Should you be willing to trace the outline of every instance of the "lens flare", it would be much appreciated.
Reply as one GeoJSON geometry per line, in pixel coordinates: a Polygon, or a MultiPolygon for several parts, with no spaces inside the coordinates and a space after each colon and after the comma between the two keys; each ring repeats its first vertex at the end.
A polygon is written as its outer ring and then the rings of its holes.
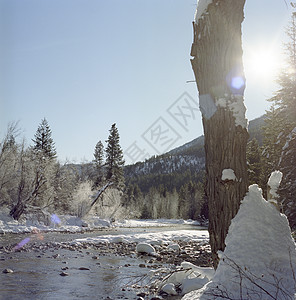
{"type": "Polygon", "coordinates": [[[52,214],[51,217],[51,222],[55,224],[60,224],[61,222],[61,221],[57,215],[56,214],[52,214]]]}
{"type": "Polygon", "coordinates": [[[245,85],[245,82],[243,78],[239,76],[235,77],[233,77],[231,81],[231,84],[232,88],[239,90],[245,85]]]}
{"type": "Polygon", "coordinates": [[[31,233],[35,235],[35,236],[31,236],[34,237],[36,236],[38,238],[36,239],[43,240],[44,238],[45,237],[41,234],[39,229],[37,228],[33,228],[31,232],[31,233]]]}
{"type": "Polygon", "coordinates": [[[26,238],[24,239],[14,247],[14,250],[17,250],[21,248],[30,241],[30,238],[26,238]]]}

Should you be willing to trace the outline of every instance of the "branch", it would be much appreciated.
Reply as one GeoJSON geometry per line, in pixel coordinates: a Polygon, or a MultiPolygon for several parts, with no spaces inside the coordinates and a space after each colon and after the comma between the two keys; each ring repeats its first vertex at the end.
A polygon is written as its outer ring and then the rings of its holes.
{"type": "Polygon", "coordinates": [[[112,185],[113,185],[113,182],[109,182],[103,186],[97,193],[94,197],[94,199],[92,203],[91,202],[91,207],[93,207],[96,203],[101,195],[103,194],[106,189],[112,185]]]}

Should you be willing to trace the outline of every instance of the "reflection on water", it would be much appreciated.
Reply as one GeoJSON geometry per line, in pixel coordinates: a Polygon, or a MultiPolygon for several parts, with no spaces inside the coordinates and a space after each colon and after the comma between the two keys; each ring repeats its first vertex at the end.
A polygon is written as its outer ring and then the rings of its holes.
{"type": "MultiPolygon", "coordinates": [[[[136,293],[140,291],[130,291],[126,289],[122,291],[122,287],[136,275],[144,275],[148,273],[150,269],[146,268],[139,268],[139,263],[144,262],[135,257],[105,256],[100,256],[99,250],[87,249],[80,251],[71,251],[64,249],[41,251],[21,252],[15,252],[5,253],[0,251],[0,299],[7,300],[30,299],[55,300],[78,299],[82,298],[89,299],[136,299],[136,293]],[[5,274],[1,271],[7,268],[12,269],[14,272],[10,274],[5,274]],[[59,276],[62,271],[66,272],[70,276],[59,276]],[[92,256],[98,256],[100,259],[93,259],[92,256]],[[80,270],[81,266],[89,270],[80,270]]],[[[98,236],[107,232],[95,232],[97,233],[77,234],[46,233],[42,242],[51,241],[63,242],[89,236],[98,236]]],[[[0,246],[17,244],[24,240],[29,243],[28,239],[31,235],[0,235],[0,246]]],[[[113,234],[121,234],[144,232],[147,229],[124,229],[113,232],[113,234]]],[[[149,232],[163,231],[163,228],[150,228],[149,232]]],[[[112,234],[109,230],[106,234],[112,234]]],[[[172,230],[176,230],[175,226],[172,230]]],[[[188,230],[188,227],[183,228],[188,230]]]]}
{"type": "MultiPolygon", "coordinates": [[[[97,260],[91,259],[92,255],[100,255],[94,251],[88,255],[84,252],[79,254],[65,250],[59,250],[60,257],[56,259],[52,257],[54,253],[48,251],[40,257],[39,253],[32,253],[20,252],[10,253],[8,257],[1,261],[0,287],[0,299],[76,299],[80,298],[93,299],[104,299],[108,296],[112,299],[133,299],[134,293],[130,295],[121,291],[121,278],[132,273],[140,273],[144,274],[148,271],[137,267],[139,262],[136,258],[113,257],[101,257],[97,260]],[[1,271],[6,268],[12,269],[15,272],[11,274],[5,274],[1,271]],[[59,275],[66,266],[66,272],[70,275],[63,277],[59,275]],[[131,267],[123,267],[125,263],[130,263],[131,267]],[[87,268],[90,270],[80,270],[81,267],[87,268]]],[[[0,259],[4,258],[2,253],[0,259]]]]}

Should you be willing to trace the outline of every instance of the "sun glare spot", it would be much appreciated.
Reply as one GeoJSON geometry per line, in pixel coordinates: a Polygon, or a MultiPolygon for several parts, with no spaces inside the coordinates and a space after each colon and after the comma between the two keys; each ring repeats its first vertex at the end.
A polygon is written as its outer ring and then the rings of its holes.
{"type": "Polygon", "coordinates": [[[254,77],[258,79],[258,80],[267,81],[272,79],[275,80],[279,70],[281,62],[281,58],[280,54],[270,47],[257,47],[259,48],[246,49],[244,55],[244,64],[245,72],[247,77],[254,77]]]}

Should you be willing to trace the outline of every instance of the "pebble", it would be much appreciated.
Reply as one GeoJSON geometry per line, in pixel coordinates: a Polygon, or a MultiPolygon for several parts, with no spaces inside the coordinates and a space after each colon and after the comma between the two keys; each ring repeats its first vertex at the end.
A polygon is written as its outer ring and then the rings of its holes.
{"type": "Polygon", "coordinates": [[[6,274],[11,273],[15,272],[14,271],[8,268],[6,270],[5,268],[2,272],[6,274]]]}
{"type": "MultiPolygon", "coordinates": [[[[79,254],[84,249],[88,249],[85,254],[91,255],[92,251],[90,250],[99,251],[99,255],[92,256],[92,259],[96,260],[103,256],[110,255],[110,254],[134,258],[136,255],[136,249],[137,243],[134,242],[130,243],[103,243],[94,244],[86,242],[82,244],[73,244],[66,242],[33,242],[17,250],[19,252],[28,252],[37,251],[39,255],[48,252],[46,251],[55,252],[64,249],[70,251],[77,252],[74,254],[79,254]]],[[[154,263],[159,264],[171,264],[180,265],[181,262],[185,260],[200,266],[211,266],[211,258],[210,247],[208,243],[191,242],[183,241],[174,241],[175,247],[179,246],[181,251],[177,254],[171,252],[165,244],[157,246],[157,253],[161,254],[154,258],[153,258],[154,263]]],[[[1,254],[15,252],[15,245],[12,244],[4,248],[5,247],[0,248],[2,252],[1,254]]],[[[46,255],[47,258],[55,258],[62,257],[56,253],[52,253],[51,256],[46,255]]],[[[149,259],[146,263],[152,264],[152,259],[149,259]]],[[[9,257],[4,260],[13,259],[13,257],[9,257]]],[[[71,258],[78,258],[77,255],[71,258]]],[[[3,261],[3,255],[1,259],[3,261]]]]}
{"type": "Polygon", "coordinates": [[[140,293],[138,293],[137,296],[139,297],[143,297],[143,299],[146,295],[146,293],[142,292],[140,293]]]}
{"type": "Polygon", "coordinates": [[[69,276],[69,273],[63,272],[62,272],[58,275],[63,276],[69,276]]]}
{"type": "Polygon", "coordinates": [[[90,268],[84,267],[80,267],[79,270],[90,270],[90,268]]]}

